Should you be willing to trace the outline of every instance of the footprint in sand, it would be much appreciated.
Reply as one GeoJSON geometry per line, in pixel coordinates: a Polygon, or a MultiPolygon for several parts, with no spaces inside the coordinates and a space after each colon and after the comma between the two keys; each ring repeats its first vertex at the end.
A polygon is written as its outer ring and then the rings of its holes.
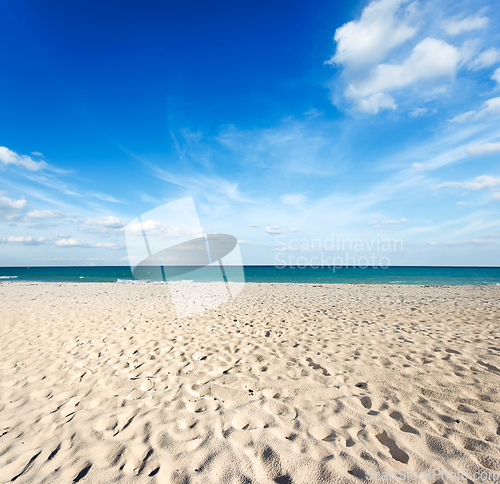
{"type": "Polygon", "coordinates": [[[407,464],[409,460],[409,456],[401,449],[397,446],[396,442],[387,435],[386,431],[375,435],[375,437],[385,446],[389,449],[389,453],[391,454],[392,458],[402,463],[407,464]]]}
{"type": "Polygon", "coordinates": [[[325,368],[318,364],[313,361],[312,358],[309,357],[305,359],[308,363],[309,368],[310,367],[318,373],[323,375],[326,376],[331,376],[330,374],[325,368]]]}
{"type": "Polygon", "coordinates": [[[400,427],[401,432],[402,431],[408,433],[412,433],[418,435],[419,433],[416,429],[405,423],[400,427]]]}

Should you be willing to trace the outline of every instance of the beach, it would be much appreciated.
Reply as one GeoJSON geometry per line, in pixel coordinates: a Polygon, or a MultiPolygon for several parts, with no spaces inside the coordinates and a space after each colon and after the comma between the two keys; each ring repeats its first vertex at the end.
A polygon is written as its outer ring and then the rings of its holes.
{"type": "Polygon", "coordinates": [[[417,475],[418,482],[451,482],[451,473],[459,473],[474,482],[500,480],[500,431],[500,286],[433,286],[341,284],[247,284],[236,299],[190,317],[177,319],[166,284],[96,283],[36,283],[1,281],[0,290],[0,482],[33,483],[333,483],[375,482],[386,476],[417,475]]]}

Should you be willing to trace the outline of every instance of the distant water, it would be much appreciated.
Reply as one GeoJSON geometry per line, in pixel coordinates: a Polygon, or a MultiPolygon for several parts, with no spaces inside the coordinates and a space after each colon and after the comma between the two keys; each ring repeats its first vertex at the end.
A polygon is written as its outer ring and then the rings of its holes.
{"type": "MultiPolygon", "coordinates": [[[[271,266],[246,266],[244,269],[246,282],[263,283],[352,283],[375,284],[411,284],[434,285],[500,285],[500,268],[466,267],[409,267],[369,268],[350,267],[334,268],[294,268],[288,267],[282,268],[271,266]]],[[[101,267],[83,266],[81,267],[34,267],[0,268],[0,282],[11,281],[81,282],[116,282],[120,283],[139,282],[134,279],[129,266],[117,267],[101,267]]],[[[202,278],[195,279],[196,273],[191,271],[175,279],[179,280],[189,280],[210,281],[220,277],[220,271],[218,267],[210,267],[203,271],[202,278]]],[[[225,270],[230,279],[232,268],[226,266],[225,270]]]]}

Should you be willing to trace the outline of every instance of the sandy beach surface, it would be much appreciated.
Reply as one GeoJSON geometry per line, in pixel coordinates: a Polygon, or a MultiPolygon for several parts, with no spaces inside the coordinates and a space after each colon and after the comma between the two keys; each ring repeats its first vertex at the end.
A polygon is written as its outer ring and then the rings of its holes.
{"type": "Polygon", "coordinates": [[[492,481],[500,470],[500,287],[273,284],[247,284],[237,299],[189,318],[177,319],[165,284],[73,284],[4,282],[0,284],[0,482],[33,483],[323,483],[374,482],[391,473],[421,473],[418,482],[453,482],[433,472],[462,472],[471,482],[492,481]]]}

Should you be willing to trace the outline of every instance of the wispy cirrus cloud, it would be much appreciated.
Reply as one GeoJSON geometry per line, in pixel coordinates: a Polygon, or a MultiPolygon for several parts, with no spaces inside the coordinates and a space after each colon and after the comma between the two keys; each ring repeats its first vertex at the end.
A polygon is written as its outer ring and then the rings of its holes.
{"type": "Polygon", "coordinates": [[[307,197],[303,194],[285,194],[280,197],[280,198],[283,204],[294,206],[299,206],[303,204],[307,201],[307,197]]]}
{"type": "Polygon", "coordinates": [[[407,223],[410,221],[409,220],[405,218],[400,218],[402,219],[395,220],[391,219],[387,220],[373,220],[369,221],[369,224],[373,226],[375,228],[385,228],[383,227],[398,225],[403,223],[407,223]]]}

